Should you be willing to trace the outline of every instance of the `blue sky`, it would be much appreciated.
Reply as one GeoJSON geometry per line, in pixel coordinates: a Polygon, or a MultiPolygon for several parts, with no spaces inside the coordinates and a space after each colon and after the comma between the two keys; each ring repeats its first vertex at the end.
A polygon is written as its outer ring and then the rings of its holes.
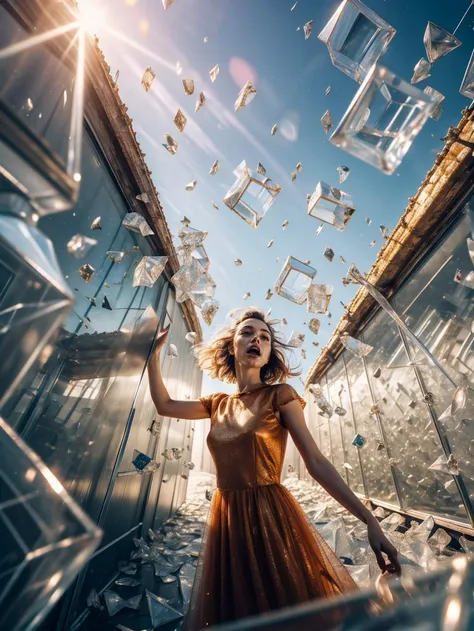
{"type": "MultiPolygon", "coordinates": [[[[332,65],[326,46],[316,37],[340,3],[333,0],[301,0],[291,13],[294,0],[178,0],[165,12],[160,0],[81,0],[104,20],[95,28],[113,76],[120,69],[119,86],[153,176],[171,232],[177,235],[183,215],[190,218],[194,227],[210,232],[205,244],[211,260],[210,273],[216,282],[221,309],[211,328],[203,323],[205,339],[225,320],[226,313],[234,307],[255,304],[290,322],[282,332],[287,338],[293,330],[306,334],[307,361],[302,361],[303,378],[344,312],[340,302],[348,304],[357,289],[353,286],[344,288],[341,281],[351,261],[367,272],[383,244],[379,224],[393,228],[431,166],[449,126],[456,124],[469,101],[458,92],[474,43],[474,7],[456,33],[463,45],[433,65],[431,76],[417,87],[431,86],[446,96],[441,121],[429,120],[395,174],[388,176],[330,144],[319,119],[329,108],[337,125],[359,85],[332,65]],[[276,295],[265,301],[288,255],[310,260],[317,271],[316,282],[333,284],[335,288],[330,307],[331,319],[321,315],[321,332],[315,337],[305,325],[312,316],[306,310],[276,295]],[[256,231],[221,202],[235,179],[232,171],[244,159],[252,169],[260,161],[283,189],[256,231]],[[351,194],[357,210],[344,233],[327,226],[316,236],[319,222],[306,214],[306,193],[312,193],[319,179],[339,187],[336,166],[347,165],[352,171],[341,189],[351,194]],[[233,105],[240,88],[250,78],[258,94],[249,106],[234,114],[233,105]],[[147,65],[152,67],[157,77],[149,93],[145,93],[139,82],[147,65]],[[177,130],[172,120],[179,107],[189,120],[183,134],[177,130]],[[169,132],[180,145],[174,157],[161,146],[169,132]],[[186,97],[182,85],[182,78],[195,80],[195,94],[186,97]],[[206,93],[207,103],[197,114],[193,113],[198,92],[206,93]],[[312,37],[305,42],[302,27],[308,20],[314,20],[312,37]],[[208,72],[216,63],[221,67],[218,79],[212,84],[208,72]],[[322,255],[327,245],[337,254],[331,264],[322,255]],[[275,122],[292,133],[269,135],[275,122]],[[292,184],[290,174],[301,161],[304,170],[292,184]],[[207,175],[212,164],[218,158],[221,170],[214,176],[207,175]],[[186,192],[185,185],[196,178],[197,184],[193,192],[186,192]],[[183,70],[179,77],[175,69],[178,60],[183,70]],[[233,265],[236,257],[243,260],[241,268],[233,265]],[[286,231],[280,227],[285,219],[290,222],[286,231]],[[251,291],[251,298],[244,302],[242,296],[251,291]],[[213,199],[220,205],[218,211],[212,207],[213,199]],[[340,263],[339,256],[346,258],[347,266],[340,263]],[[312,340],[321,342],[319,348],[312,346],[312,340]],[[370,227],[365,224],[366,216],[372,219],[370,227]],[[273,248],[265,247],[274,238],[273,248]]],[[[467,0],[402,1],[398,0],[370,0],[367,4],[398,31],[380,62],[409,82],[418,59],[425,55],[423,36],[428,19],[452,32],[469,4],[467,0]]],[[[205,378],[203,391],[227,390],[205,378]]],[[[301,361],[298,350],[293,361],[301,361]]]]}

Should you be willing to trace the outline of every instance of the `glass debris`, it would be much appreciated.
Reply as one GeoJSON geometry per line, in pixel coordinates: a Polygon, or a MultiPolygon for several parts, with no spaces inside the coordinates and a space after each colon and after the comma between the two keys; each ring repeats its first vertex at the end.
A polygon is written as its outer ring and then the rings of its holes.
{"type": "Polygon", "coordinates": [[[289,223],[289,221],[288,220],[284,220],[281,225],[283,229],[286,229],[288,227],[289,223]]]}
{"type": "Polygon", "coordinates": [[[295,181],[297,177],[297,173],[296,172],[292,172],[290,176],[291,181],[293,182],[295,181]]]}
{"type": "Polygon", "coordinates": [[[307,356],[306,355],[306,351],[303,347],[301,350],[301,356],[303,360],[306,360],[307,356]]]}
{"type": "Polygon", "coordinates": [[[86,282],[87,283],[89,283],[92,277],[95,272],[95,268],[89,264],[85,264],[80,267],[78,271],[81,276],[86,282]]]}
{"type": "Polygon", "coordinates": [[[115,584],[119,586],[135,587],[142,584],[141,581],[138,580],[132,577],[121,577],[115,581],[115,584]]]}
{"type": "Polygon", "coordinates": [[[27,99],[23,107],[24,110],[28,112],[29,112],[33,111],[34,107],[34,106],[33,102],[31,98],[27,98],[27,99]]]}
{"type": "Polygon", "coordinates": [[[368,355],[373,349],[373,347],[358,340],[350,336],[346,333],[343,333],[340,337],[342,343],[344,347],[350,351],[358,357],[364,357],[368,355]]]}
{"type": "Polygon", "coordinates": [[[220,71],[219,65],[215,65],[209,72],[210,78],[211,78],[211,82],[214,83],[215,82],[220,71]]]}
{"type": "Polygon", "coordinates": [[[438,91],[433,88],[429,86],[426,86],[423,91],[429,96],[437,99],[437,103],[430,117],[434,120],[438,120],[441,118],[443,111],[443,107],[442,102],[445,100],[445,96],[438,91]]]}
{"type": "Polygon", "coordinates": [[[314,20],[309,20],[303,27],[305,40],[308,40],[312,33],[313,21],[314,20]]]}
{"type": "Polygon", "coordinates": [[[218,205],[214,200],[212,203],[213,207],[217,210],[219,209],[218,205]]]}
{"type": "Polygon", "coordinates": [[[305,264],[292,256],[289,256],[286,261],[275,283],[274,291],[279,295],[297,304],[303,304],[306,299],[308,290],[311,284],[312,280],[316,274],[316,270],[310,266],[305,264]]]}
{"type": "Polygon", "coordinates": [[[216,160],[215,161],[211,167],[211,168],[209,172],[210,175],[214,175],[218,172],[220,167],[219,162],[220,161],[216,160]]]}
{"type": "Polygon", "coordinates": [[[324,182],[320,181],[317,186],[308,203],[308,214],[313,217],[336,228],[338,230],[343,231],[346,227],[355,210],[352,200],[349,194],[329,185],[324,182]]]}
{"type": "Polygon", "coordinates": [[[92,222],[90,227],[91,229],[92,230],[100,230],[102,229],[101,222],[101,216],[97,216],[92,222]]]}
{"type": "Polygon", "coordinates": [[[305,340],[305,335],[297,332],[293,331],[290,336],[290,337],[287,342],[287,345],[293,348],[300,348],[304,342],[305,340]]]}
{"type": "Polygon", "coordinates": [[[195,87],[194,85],[194,81],[191,79],[183,79],[182,82],[184,90],[186,95],[192,95],[194,92],[195,87]]]}
{"type": "Polygon", "coordinates": [[[453,34],[441,27],[429,21],[425,31],[423,41],[429,62],[433,63],[443,56],[453,51],[461,45],[461,41],[453,34]]]}
{"type": "Polygon", "coordinates": [[[367,217],[366,217],[365,221],[368,226],[370,226],[372,222],[371,218],[367,217]]]}
{"type": "Polygon", "coordinates": [[[234,263],[237,266],[241,266],[243,262],[242,261],[241,259],[236,259],[235,258],[234,263]]]}
{"type": "Polygon", "coordinates": [[[334,289],[332,285],[324,284],[313,284],[308,288],[307,306],[307,310],[309,313],[322,314],[326,314],[332,295],[334,289]]]}
{"type": "MultiPolygon", "coordinates": [[[[321,232],[323,230],[324,224],[319,224],[321,225],[317,228],[316,232],[316,236],[318,236],[321,232]]],[[[309,202],[311,200],[308,200],[308,204],[309,202]]]]}
{"type": "Polygon", "coordinates": [[[188,191],[193,191],[197,183],[197,180],[193,180],[185,186],[185,190],[188,191]]]}
{"type": "Polygon", "coordinates": [[[194,344],[196,340],[197,336],[198,335],[194,332],[189,332],[185,335],[185,339],[192,344],[194,344]]]}
{"type": "Polygon", "coordinates": [[[335,254],[331,247],[327,246],[323,254],[326,259],[330,262],[332,262],[335,255],[335,254]]]}
{"type": "Polygon", "coordinates": [[[187,121],[187,120],[184,114],[181,109],[178,109],[178,110],[173,120],[177,128],[180,132],[183,132],[185,128],[187,121]]]}
{"type": "Polygon", "coordinates": [[[431,115],[436,104],[436,100],[392,73],[384,67],[374,66],[369,72],[330,139],[331,143],[388,174],[392,174],[400,164],[415,138],[431,115]]]}
{"type": "Polygon", "coordinates": [[[424,80],[431,76],[430,72],[431,68],[431,64],[425,59],[421,58],[417,63],[414,68],[414,73],[410,81],[411,84],[415,84],[424,80]]]}
{"type": "Polygon", "coordinates": [[[450,409],[450,413],[453,417],[459,410],[465,409],[468,399],[467,393],[467,389],[463,387],[458,387],[455,391],[452,400],[450,409]]]}
{"type": "Polygon", "coordinates": [[[273,125],[273,126],[271,130],[271,136],[274,136],[276,133],[278,129],[278,124],[277,124],[273,125]]]}
{"type": "Polygon", "coordinates": [[[178,358],[178,351],[176,345],[173,344],[169,344],[167,351],[167,355],[174,358],[178,358]]]}
{"type": "Polygon", "coordinates": [[[343,258],[340,254],[340,259],[341,263],[345,265],[347,262],[344,257],[343,258]]]}
{"type": "Polygon", "coordinates": [[[330,94],[331,90],[331,86],[329,86],[326,88],[325,95],[326,96],[328,96],[330,94]]]}
{"type": "Polygon", "coordinates": [[[204,105],[206,101],[205,93],[201,92],[200,93],[196,103],[195,109],[195,113],[197,113],[204,105]]]}
{"type": "Polygon", "coordinates": [[[147,236],[154,235],[154,232],[152,231],[144,217],[135,212],[127,213],[122,221],[122,225],[133,232],[139,233],[143,236],[147,236]]]}
{"type": "Polygon", "coordinates": [[[451,537],[443,528],[438,528],[434,534],[430,537],[427,542],[431,549],[439,556],[451,542],[451,537]]]}
{"type": "Polygon", "coordinates": [[[180,222],[184,227],[188,227],[191,223],[191,220],[185,216],[184,216],[182,220],[180,222]]]}
{"type": "Polygon", "coordinates": [[[257,93],[255,88],[250,81],[248,81],[244,86],[239,93],[234,105],[235,113],[252,102],[255,97],[257,93]]]}
{"type": "Polygon", "coordinates": [[[181,246],[186,249],[190,248],[192,249],[199,248],[207,237],[209,232],[199,230],[185,226],[178,236],[181,240],[181,246]]]}
{"type": "Polygon", "coordinates": [[[142,594],[137,595],[132,597],[127,600],[122,598],[116,593],[107,589],[103,594],[104,600],[106,604],[109,615],[113,616],[124,608],[128,608],[138,610],[141,602],[142,594]]]}
{"type": "Polygon", "coordinates": [[[276,197],[281,191],[281,187],[270,179],[250,170],[244,160],[237,168],[234,172],[238,173],[236,182],[227,193],[224,199],[224,203],[252,227],[257,228],[263,218],[273,203],[276,197]]]}
{"type": "Polygon", "coordinates": [[[355,447],[362,448],[365,444],[366,440],[362,435],[358,434],[356,434],[356,435],[352,441],[352,445],[357,446],[355,447]]]}
{"type": "Polygon", "coordinates": [[[338,406],[334,409],[334,413],[339,416],[344,416],[348,413],[347,412],[343,407],[339,406],[338,406]]]}
{"type": "Polygon", "coordinates": [[[265,176],[266,174],[266,170],[264,166],[259,162],[257,165],[257,170],[256,168],[257,173],[262,175],[265,176]]]}
{"type": "Polygon", "coordinates": [[[148,196],[147,193],[142,193],[136,196],[136,198],[137,200],[142,202],[148,204],[149,202],[150,201],[148,196]]]}
{"type": "Polygon", "coordinates": [[[151,67],[149,65],[145,71],[142,78],[141,83],[147,93],[149,91],[156,77],[156,76],[151,67]]]}
{"type": "Polygon", "coordinates": [[[297,173],[301,173],[303,169],[302,163],[300,161],[298,164],[297,162],[296,168],[295,166],[297,173]]]}
{"type": "Polygon", "coordinates": [[[385,51],[396,32],[389,24],[368,7],[358,0],[343,0],[318,37],[328,48],[332,63],[340,70],[356,81],[361,83],[370,69],[374,66],[385,51]]]}
{"type": "Polygon", "coordinates": [[[101,307],[107,310],[111,311],[113,310],[112,307],[109,302],[108,298],[104,295],[102,301],[101,307]]]}
{"type": "Polygon", "coordinates": [[[164,256],[144,256],[135,268],[133,278],[133,287],[143,286],[146,287],[152,287],[161,275],[168,261],[168,257],[164,256]]]}
{"type": "Polygon", "coordinates": [[[166,10],[173,4],[175,0],[162,0],[163,8],[166,10]]]}
{"type": "Polygon", "coordinates": [[[380,225],[379,228],[381,234],[383,238],[387,239],[389,235],[389,230],[386,226],[382,225],[380,225]]]}
{"type": "Polygon", "coordinates": [[[350,168],[344,165],[342,165],[337,167],[337,171],[339,176],[339,184],[343,184],[348,177],[350,173],[350,168]]]}
{"type": "Polygon", "coordinates": [[[463,95],[470,99],[474,99],[474,49],[472,53],[464,74],[463,79],[459,91],[463,95]]]}
{"type": "Polygon", "coordinates": [[[443,454],[431,465],[427,468],[430,470],[437,471],[448,474],[453,475],[459,475],[459,466],[457,461],[452,454],[446,460],[446,456],[443,454]]]}
{"type": "Polygon", "coordinates": [[[376,240],[372,240],[369,245],[369,247],[374,247],[376,244],[376,240]]]}
{"type": "Polygon", "coordinates": [[[314,334],[318,334],[318,333],[320,329],[320,320],[319,320],[316,318],[312,318],[309,323],[309,328],[314,334]]]}
{"type": "Polygon", "coordinates": [[[97,245],[98,241],[97,240],[80,234],[76,234],[71,238],[67,244],[67,252],[77,259],[81,259],[85,257],[90,251],[93,247],[97,245]]]}
{"type": "Polygon", "coordinates": [[[107,251],[107,255],[114,263],[119,264],[122,262],[125,257],[126,253],[125,251],[107,251]]]}
{"type": "Polygon", "coordinates": [[[202,266],[193,258],[188,262],[184,263],[175,274],[171,277],[171,281],[175,286],[180,294],[187,294],[196,286],[204,272],[202,266]]]}
{"type": "Polygon", "coordinates": [[[271,246],[274,244],[274,240],[272,238],[272,241],[271,239],[267,245],[267,248],[273,247],[271,246]]]}
{"type": "Polygon", "coordinates": [[[220,306],[219,302],[213,299],[208,299],[203,305],[201,310],[201,314],[205,322],[210,326],[215,316],[219,310],[220,306]]]}
{"type": "Polygon", "coordinates": [[[293,5],[290,10],[290,11],[294,11],[294,10],[298,4],[300,2],[297,0],[293,5]]]}
{"type": "Polygon", "coordinates": [[[321,118],[321,122],[326,133],[327,135],[333,126],[333,121],[332,116],[329,110],[327,110],[321,118]]]}
{"type": "Polygon", "coordinates": [[[273,297],[273,292],[269,289],[268,288],[265,298],[267,300],[271,299],[272,295],[273,297]]]}
{"type": "Polygon", "coordinates": [[[179,620],[183,618],[183,614],[176,609],[175,609],[163,598],[157,596],[148,590],[146,590],[146,595],[151,621],[153,629],[156,629],[168,623],[179,620]]]}
{"type": "Polygon", "coordinates": [[[176,68],[175,66],[176,73],[179,77],[182,73],[183,69],[181,64],[179,60],[176,63],[176,68]]]}
{"type": "Polygon", "coordinates": [[[251,293],[250,292],[246,292],[243,296],[243,300],[247,300],[251,295],[251,293]]]}

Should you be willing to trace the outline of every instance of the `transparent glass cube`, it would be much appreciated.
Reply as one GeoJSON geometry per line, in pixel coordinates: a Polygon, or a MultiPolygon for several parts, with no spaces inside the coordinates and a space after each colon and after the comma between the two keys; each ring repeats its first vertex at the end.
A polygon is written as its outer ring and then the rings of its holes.
{"type": "Polygon", "coordinates": [[[317,219],[333,226],[339,230],[343,231],[355,210],[350,195],[321,181],[317,185],[315,190],[308,202],[308,214],[317,219]]]}
{"type": "Polygon", "coordinates": [[[236,170],[237,176],[237,180],[225,196],[224,203],[250,225],[256,229],[281,190],[281,187],[267,177],[257,172],[252,172],[243,161],[236,170]]]}
{"type": "Polygon", "coordinates": [[[308,290],[311,284],[312,280],[316,274],[316,269],[289,255],[275,283],[275,293],[297,304],[303,304],[306,299],[308,290]]]}
{"type": "Polygon", "coordinates": [[[0,451],[2,455],[0,465],[1,489],[0,514],[0,552],[2,561],[0,587],[0,629],[31,631],[38,626],[87,562],[100,541],[101,532],[66,492],[60,482],[38,457],[4,420],[0,418],[0,451]]]}
{"type": "Polygon", "coordinates": [[[392,174],[399,165],[410,148],[412,143],[432,113],[438,102],[436,97],[427,94],[400,78],[382,66],[375,66],[370,71],[330,139],[331,143],[388,174],[392,174]]]}
{"type": "Polygon", "coordinates": [[[358,82],[362,82],[368,72],[385,51],[397,31],[371,9],[358,0],[343,0],[318,37],[322,41],[327,45],[333,65],[358,82]]]}
{"type": "Polygon", "coordinates": [[[40,215],[69,209],[76,203],[81,175],[81,155],[83,124],[84,70],[86,35],[75,20],[61,28],[51,30],[44,25],[45,17],[39,13],[33,36],[23,29],[6,9],[0,7],[0,84],[2,88],[0,96],[0,166],[4,174],[13,182],[19,184],[40,215]]]}
{"type": "Polygon", "coordinates": [[[191,291],[188,295],[194,304],[200,308],[202,308],[202,306],[208,299],[213,299],[216,291],[216,283],[212,278],[209,273],[205,273],[195,287],[191,291]]]}
{"type": "Polygon", "coordinates": [[[474,51],[472,53],[463,78],[459,91],[461,94],[471,99],[474,99],[474,51]]]}
{"type": "MultiPolygon", "coordinates": [[[[204,272],[208,271],[210,264],[210,260],[206,250],[202,244],[193,250],[192,253],[193,258],[197,260],[203,268],[204,272]]],[[[180,232],[180,234],[193,233],[200,233],[201,231],[197,229],[190,226],[185,226],[180,232]]],[[[178,257],[180,263],[182,266],[185,262],[185,258],[184,251],[178,247],[177,249],[178,257]]]]}

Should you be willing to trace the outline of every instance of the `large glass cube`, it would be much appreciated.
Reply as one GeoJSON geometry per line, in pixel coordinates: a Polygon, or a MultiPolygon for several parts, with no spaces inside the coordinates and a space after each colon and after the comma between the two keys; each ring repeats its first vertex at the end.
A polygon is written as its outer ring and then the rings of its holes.
{"type": "Polygon", "coordinates": [[[358,0],[343,0],[331,18],[318,37],[322,41],[327,45],[333,65],[358,82],[362,82],[368,72],[385,51],[397,31],[371,9],[358,0]]]}
{"type": "Polygon", "coordinates": [[[316,269],[306,264],[291,256],[289,256],[286,261],[284,266],[277,279],[275,285],[275,293],[297,304],[303,304],[306,299],[308,290],[311,284],[312,280],[316,274],[316,269]]]}
{"type": "Polygon", "coordinates": [[[355,210],[350,195],[321,181],[320,181],[308,202],[308,214],[317,219],[333,226],[338,230],[343,231],[355,210]]]}
{"type": "Polygon", "coordinates": [[[331,143],[388,174],[392,174],[399,165],[410,148],[412,143],[432,113],[438,102],[435,96],[427,94],[400,78],[382,66],[375,66],[370,71],[330,139],[331,143]]]}
{"type": "Polygon", "coordinates": [[[281,187],[267,177],[257,172],[252,172],[243,161],[236,171],[238,174],[236,181],[224,198],[224,203],[250,225],[256,229],[281,190],[281,187]]]}

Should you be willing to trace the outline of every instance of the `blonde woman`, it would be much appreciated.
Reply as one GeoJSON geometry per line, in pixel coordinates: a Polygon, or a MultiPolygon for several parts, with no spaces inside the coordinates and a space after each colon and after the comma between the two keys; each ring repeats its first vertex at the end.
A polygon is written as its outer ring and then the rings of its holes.
{"type": "Polygon", "coordinates": [[[202,344],[195,349],[199,365],[210,372],[210,376],[238,386],[234,394],[216,393],[194,401],[171,400],[161,377],[159,357],[167,335],[166,330],[158,337],[149,367],[149,380],[152,397],[159,415],[184,419],[211,419],[211,428],[206,440],[217,471],[217,488],[213,495],[185,627],[192,631],[316,599],[337,595],[356,588],[351,576],[314,528],[293,496],[280,481],[288,434],[290,434],[312,477],[345,508],[367,525],[368,538],[382,572],[400,572],[396,549],[385,536],[376,519],[347,486],[332,465],[319,450],[306,425],[303,413],[305,402],[285,380],[295,374],[287,364],[284,351],[287,347],[278,337],[272,324],[258,308],[251,308],[235,313],[230,325],[220,331],[208,345],[202,344]]]}

